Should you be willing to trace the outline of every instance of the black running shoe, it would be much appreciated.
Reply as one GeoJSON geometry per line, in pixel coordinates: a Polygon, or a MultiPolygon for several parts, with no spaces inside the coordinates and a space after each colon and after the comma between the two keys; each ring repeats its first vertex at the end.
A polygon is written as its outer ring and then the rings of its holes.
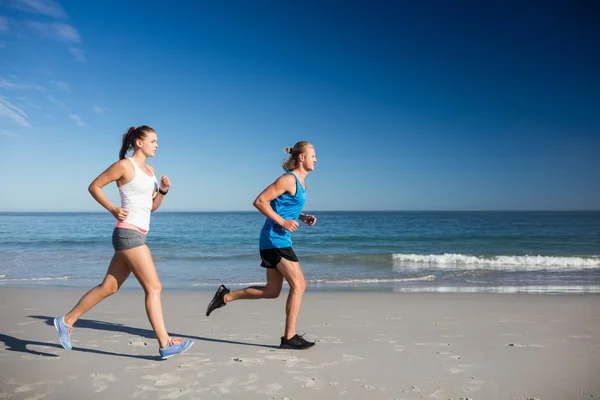
{"type": "Polygon", "coordinates": [[[209,304],[206,310],[206,316],[209,316],[214,310],[222,307],[226,305],[223,297],[231,291],[224,286],[225,285],[221,285],[217,290],[213,298],[209,304]]]}
{"type": "Polygon", "coordinates": [[[281,337],[281,341],[280,348],[283,349],[291,349],[302,350],[307,349],[312,347],[317,343],[313,342],[310,342],[304,339],[302,335],[295,334],[292,338],[288,339],[281,337]]]}

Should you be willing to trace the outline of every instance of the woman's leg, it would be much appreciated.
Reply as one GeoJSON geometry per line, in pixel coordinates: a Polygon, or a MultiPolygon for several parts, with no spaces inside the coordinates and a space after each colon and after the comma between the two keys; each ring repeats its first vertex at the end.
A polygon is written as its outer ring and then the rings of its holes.
{"type": "Polygon", "coordinates": [[[301,306],[303,294],[306,288],[306,284],[299,262],[290,261],[284,258],[283,257],[277,266],[278,270],[287,281],[290,287],[290,291],[288,297],[286,305],[285,339],[291,339],[296,333],[296,321],[297,321],[301,306]]]}
{"type": "Polygon", "coordinates": [[[67,325],[71,326],[84,314],[101,301],[118,291],[121,286],[125,281],[131,272],[127,264],[123,251],[116,251],[109,265],[105,278],[101,284],[93,288],[84,295],[73,309],[64,316],[64,321],[67,325]]]}
{"type": "Polygon", "coordinates": [[[151,325],[156,335],[160,348],[165,348],[169,342],[169,336],[165,327],[161,301],[161,296],[162,286],[160,281],[148,246],[144,245],[131,249],[123,250],[129,267],[143,288],[145,293],[145,305],[148,318],[151,325]]]}
{"type": "Polygon", "coordinates": [[[231,292],[227,294],[223,297],[225,303],[232,301],[243,299],[253,299],[276,298],[278,297],[281,291],[283,282],[283,276],[276,268],[268,268],[266,271],[266,277],[267,281],[266,286],[253,286],[231,292]]]}

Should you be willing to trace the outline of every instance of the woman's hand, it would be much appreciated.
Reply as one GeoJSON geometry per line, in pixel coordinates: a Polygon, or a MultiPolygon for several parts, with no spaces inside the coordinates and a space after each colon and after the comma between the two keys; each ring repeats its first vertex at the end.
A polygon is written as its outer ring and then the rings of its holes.
{"type": "Polygon", "coordinates": [[[128,215],[128,210],[122,208],[116,207],[109,212],[119,221],[124,221],[128,215]]]}
{"type": "Polygon", "coordinates": [[[160,180],[160,188],[163,192],[167,192],[170,188],[171,187],[171,183],[169,179],[166,175],[163,175],[160,180]]]}

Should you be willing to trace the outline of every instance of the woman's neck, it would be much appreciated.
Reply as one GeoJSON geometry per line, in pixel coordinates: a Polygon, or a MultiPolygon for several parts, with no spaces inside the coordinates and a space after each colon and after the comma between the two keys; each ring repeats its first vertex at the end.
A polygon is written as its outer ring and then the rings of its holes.
{"type": "Polygon", "coordinates": [[[147,158],[143,153],[139,152],[134,152],[134,153],[131,157],[139,166],[145,165],[147,158]]]}

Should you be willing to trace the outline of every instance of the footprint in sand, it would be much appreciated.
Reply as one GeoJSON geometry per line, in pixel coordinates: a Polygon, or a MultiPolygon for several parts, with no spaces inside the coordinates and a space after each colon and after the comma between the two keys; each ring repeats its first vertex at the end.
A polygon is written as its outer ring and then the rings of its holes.
{"type": "Polygon", "coordinates": [[[212,369],[214,370],[210,370],[198,372],[198,374],[196,376],[199,378],[205,378],[207,374],[213,373],[217,371],[217,370],[212,369]]]}
{"type": "Polygon", "coordinates": [[[458,368],[454,368],[454,367],[449,369],[449,372],[453,374],[457,374],[460,373],[465,372],[475,366],[473,365],[475,364],[462,364],[458,365],[458,368]]]}
{"type": "Polygon", "coordinates": [[[321,337],[316,340],[317,343],[338,344],[344,343],[343,342],[343,340],[341,338],[333,336],[328,336],[326,337],[321,337]]]}
{"type": "Polygon", "coordinates": [[[441,352],[439,351],[435,353],[438,354],[447,356],[452,359],[456,359],[457,360],[461,358],[460,356],[456,355],[446,352],[441,352]]]}
{"type": "Polygon", "coordinates": [[[28,392],[32,390],[32,387],[29,385],[22,385],[24,386],[20,386],[15,389],[15,393],[21,393],[28,392]]]}
{"type": "Polygon", "coordinates": [[[393,347],[393,351],[400,352],[404,352],[409,351],[404,347],[406,346],[400,345],[396,345],[393,347]]]}
{"type": "Polygon", "coordinates": [[[250,391],[254,391],[258,389],[259,387],[260,386],[254,384],[260,380],[260,376],[259,375],[255,373],[251,373],[246,380],[238,383],[239,386],[243,386],[246,390],[250,391]]]}
{"type": "Polygon", "coordinates": [[[229,387],[230,387],[235,383],[237,379],[235,378],[230,378],[218,383],[209,385],[210,388],[214,388],[218,389],[221,393],[222,394],[229,394],[230,392],[229,387]]]}
{"type": "Polygon", "coordinates": [[[343,354],[344,361],[349,361],[362,360],[363,358],[359,356],[353,355],[343,354]]]}
{"type": "Polygon", "coordinates": [[[301,377],[295,377],[296,380],[304,382],[302,385],[303,388],[317,388],[316,382],[315,378],[309,377],[311,378],[301,377]]]}
{"type": "Polygon", "coordinates": [[[128,344],[131,346],[136,347],[140,347],[147,346],[148,344],[146,340],[142,338],[134,338],[136,339],[131,339],[128,344]]]}
{"type": "Polygon", "coordinates": [[[146,362],[148,363],[140,364],[130,365],[125,368],[125,371],[137,370],[142,369],[150,369],[157,368],[160,364],[161,363],[151,362],[146,362]]]}
{"type": "Polygon", "coordinates": [[[265,363],[263,359],[255,358],[235,358],[230,361],[230,363],[236,364],[240,363],[248,365],[253,365],[265,363]]]}
{"type": "Polygon", "coordinates": [[[426,343],[418,342],[414,344],[418,346],[450,346],[450,343],[441,343],[443,342],[437,343],[426,343]]]}
{"type": "MultiPolygon", "coordinates": [[[[26,398],[26,400],[38,400],[50,395],[54,394],[55,390],[53,388],[49,388],[49,390],[43,393],[39,393],[37,394],[26,398]]],[[[2,396],[5,394],[0,394],[0,398],[9,398],[13,396],[6,393],[4,393],[8,396],[6,397],[2,396]]]]}
{"type": "Polygon", "coordinates": [[[262,393],[269,395],[274,395],[283,388],[283,385],[279,382],[275,383],[267,384],[264,389],[258,391],[262,393]]]}
{"type": "Polygon", "coordinates": [[[319,364],[306,366],[305,368],[308,370],[311,370],[324,368],[332,366],[339,364],[339,362],[338,361],[335,361],[331,362],[321,363],[319,364]]]}
{"type": "Polygon", "coordinates": [[[264,358],[277,361],[285,361],[285,367],[288,368],[292,368],[301,363],[308,363],[310,362],[306,359],[302,359],[291,356],[281,355],[273,355],[271,356],[267,356],[264,358]]]}
{"type": "Polygon", "coordinates": [[[153,380],[155,386],[165,386],[174,384],[178,382],[183,378],[180,377],[182,376],[165,373],[167,374],[157,375],[146,375],[142,377],[142,379],[151,380],[153,380]]]}
{"type": "Polygon", "coordinates": [[[199,364],[204,364],[204,366],[209,366],[214,364],[210,363],[210,359],[208,358],[186,357],[185,361],[181,360],[182,361],[178,366],[178,371],[182,372],[184,371],[191,370],[195,370],[197,369],[199,364]]]}
{"type": "Polygon", "coordinates": [[[486,381],[476,380],[472,380],[467,387],[463,387],[460,389],[464,392],[474,392],[480,390],[485,382],[486,381]]]}
{"type": "Polygon", "coordinates": [[[185,396],[191,393],[201,393],[208,390],[207,388],[189,388],[185,389],[181,388],[158,388],[151,386],[147,386],[141,385],[136,387],[142,391],[135,392],[132,396],[132,398],[140,398],[144,399],[149,398],[172,399],[177,399],[181,397],[185,396]],[[159,394],[152,394],[154,393],[161,393],[159,394]]]}
{"type": "Polygon", "coordinates": [[[95,373],[90,375],[93,379],[92,385],[95,393],[101,392],[107,389],[109,383],[117,380],[113,374],[99,374],[95,373]]]}

